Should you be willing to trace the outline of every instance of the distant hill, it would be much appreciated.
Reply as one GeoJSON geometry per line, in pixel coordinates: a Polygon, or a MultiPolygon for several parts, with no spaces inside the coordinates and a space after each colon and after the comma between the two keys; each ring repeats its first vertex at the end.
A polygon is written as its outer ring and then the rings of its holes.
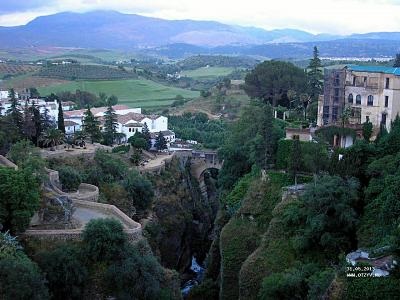
{"type": "Polygon", "coordinates": [[[128,51],[141,51],[146,54],[150,53],[175,58],[181,58],[196,54],[211,54],[252,55],[273,58],[289,58],[308,57],[312,54],[312,46],[317,45],[322,56],[341,56],[364,57],[394,56],[400,49],[400,32],[381,32],[340,36],[325,34],[315,35],[301,30],[289,29],[266,30],[253,27],[234,26],[212,21],[168,20],[153,18],[132,14],[124,14],[113,11],[95,11],[84,13],[60,13],[52,15],[39,17],[25,25],[13,27],[0,27],[0,48],[5,49],[27,48],[31,49],[45,47],[66,47],[92,49],[104,49],[128,51]]]}
{"type": "Polygon", "coordinates": [[[141,16],[133,14],[124,14],[112,11],[97,11],[85,13],[60,13],[52,15],[39,17],[25,25],[13,27],[0,27],[0,33],[1,47],[7,48],[12,47],[50,46],[113,49],[131,49],[139,47],[149,47],[180,43],[209,47],[229,45],[259,44],[281,42],[305,42],[310,41],[332,39],[332,36],[322,35],[314,35],[303,31],[290,29],[273,30],[269,31],[253,27],[233,26],[211,21],[173,20],[166,20],[141,16]]]}
{"type": "Polygon", "coordinates": [[[394,57],[396,53],[400,53],[400,40],[391,40],[363,39],[360,38],[356,39],[343,39],[328,41],[322,41],[299,43],[272,43],[260,45],[246,45],[240,46],[230,45],[211,48],[188,45],[189,44],[175,44],[147,49],[145,53],[173,58],[179,58],[202,54],[205,55],[232,55],[261,57],[273,59],[308,58],[311,56],[314,46],[317,46],[322,57],[346,57],[363,58],[394,57]]]}

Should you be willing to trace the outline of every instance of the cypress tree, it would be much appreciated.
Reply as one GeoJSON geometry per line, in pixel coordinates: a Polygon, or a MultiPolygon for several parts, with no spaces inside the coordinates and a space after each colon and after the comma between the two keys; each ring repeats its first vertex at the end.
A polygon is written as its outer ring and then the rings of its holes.
{"type": "Polygon", "coordinates": [[[167,149],[167,143],[161,131],[160,131],[158,135],[155,143],[155,148],[156,146],[157,150],[162,150],[167,149]]]}
{"type": "Polygon", "coordinates": [[[118,123],[117,120],[117,116],[114,109],[113,109],[111,101],[108,101],[108,106],[106,111],[104,114],[104,122],[105,120],[104,129],[105,130],[104,137],[105,143],[108,145],[112,145],[116,137],[118,123]]]}
{"type": "Polygon", "coordinates": [[[315,45],[314,48],[313,53],[313,57],[310,61],[308,68],[308,79],[310,94],[313,100],[318,100],[318,96],[322,91],[322,81],[323,77],[322,72],[322,65],[321,61],[319,57],[319,53],[318,49],[315,45]]]}
{"type": "Polygon", "coordinates": [[[58,100],[58,122],[57,120],[58,129],[65,134],[65,127],[63,113],[62,103],[61,100],[58,100]]]}
{"type": "Polygon", "coordinates": [[[143,137],[146,139],[147,143],[147,147],[146,151],[147,150],[151,148],[151,135],[146,122],[145,121],[142,131],[143,137]]]}
{"type": "Polygon", "coordinates": [[[10,98],[11,105],[7,112],[7,113],[10,117],[12,125],[17,129],[20,134],[23,132],[23,116],[20,110],[20,105],[15,93],[14,89],[11,89],[9,93],[11,100],[10,98]]]}
{"type": "Polygon", "coordinates": [[[90,136],[92,144],[93,143],[99,140],[101,136],[101,133],[99,127],[99,122],[95,116],[93,114],[90,109],[89,107],[86,112],[84,114],[83,125],[83,129],[84,133],[90,136]]]}

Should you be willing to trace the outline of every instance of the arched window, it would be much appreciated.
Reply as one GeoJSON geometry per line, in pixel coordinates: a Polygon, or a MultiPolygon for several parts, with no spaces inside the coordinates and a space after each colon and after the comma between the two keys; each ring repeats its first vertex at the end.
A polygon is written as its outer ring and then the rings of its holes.
{"type": "Polygon", "coordinates": [[[348,97],[348,103],[351,103],[352,105],[353,101],[353,94],[349,94],[348,97]]]}
{"type": "Polygon", "coordinates": [[[373,106],[373,102],[374,98],[372,95],[369,95],[367,99],[367,105],[369,106],[373,106]]]}
{"type": "Polygon", "coordinates": [[[361,95],[357,95],[356,98],[356,104],[360,105],[361,103],[361,95]]]}

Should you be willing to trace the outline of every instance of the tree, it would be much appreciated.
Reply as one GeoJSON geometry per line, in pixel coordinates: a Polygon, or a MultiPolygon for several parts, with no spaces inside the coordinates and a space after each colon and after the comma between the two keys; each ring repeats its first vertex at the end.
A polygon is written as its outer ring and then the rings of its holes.
{"type": "Polygon", "coordinates": [[[319,53],[318,49],[315,45],[313,51],[313,58],[310,60],[308,68],[308,82],[310,93],[310,94],[312,101],[317,101],[320,94],[321,94],[323,85],[322,83],[323,78],[322,71],[322,65],[321,61],[319,57],[319,53]]]}
{"type": "Polygon", "coordinates": [[[112,145],[115,139],[115,136],[117,132],[118,120],[116,113],[111,104],[111,101],[108,101],[108,106],[106,111],[104,114],[104,136],[105,144],[110,145],[112,145]]]}
{"type": "Polygon", "coordinates": [[[145,150],[147,150],[151,148],[152,144],[151,139],[151,135],[148,127],[146,122],[145,122],[142,129],[142,134],[144,138],[145,138],[147,142],[147,146],[145,150]]]}
{"type": "Polygon", "coordinates": [[[307,83],[307,77],[304,71],[290,63],[278,61],[266,61],[258,65],[257,65],[255,69],[246,75],[244,88],[247,94],[252,98],[256,98],[260,99],[266,103],[268,102],[274,106],[280,105],[286,107],[290,106],[287,94],[289,90],[293,90],[299,93],[306,91],[307,83]]]}
{"type": "Polygon", "coordinates": [[[400,67],[400,53],[397,53],[394,61],[393,67],[397,68],[400,67]]]}
{"type": "Polygon", "coordinates": [[[367,121],[363,123],[363,128],[362,126],[363,133],[363,137],[365,141],[369,142],[372,135],[373,130],[373,126],[371,122],[368,119],[367,121]]]}
{"type": "Polygon", "coordinates": [[[288,229],[293,228],[300,228],[295,233],[294,243],[298,249],[302,250],[324,252],[329,259],[336,259],[340,252],[347,252],[356,247],[356,226],[358,223],[358,216],[355,208],[358,201],[358,193],[359,183],[355,178],[343,179],[337,176],[323,176],[317,180],[316,184],[311,184],[307,185],[306,190],[300,201],[287,209],[285,213],[284,221],[288,229]]]}
{"type": "Polygon", "coordinates": [[[61,100],[58,100],[58,118],[57,122],[58,126],[58,130],[65,134],[65,129],[64,118],[62,104],[61,100]]]}
{"type": "Polygon", "coordinates": [[[65,141],[65,135],[58,129],[51,128],[47,130],[42,137],[42,139],[44,146],[49,147],[51,147],[51,150],[54,150],[54,147],[61,144],[65,141]]]}
{"type": "Polygon", "coordinates": [[[108,102],[110,106],[111,105],[113,106],[118,104],[118,97],[114,95],[112,95],[108,98],[108,102]]]}
{"type": "Polygon", "coordinates": [[[82,260],[82,257],[80,249],[72,245],[63,245],[51,251],[47,251],[39,253],[38,258],[38,262],[41,269],[45,272],[48,283],[49,289],[54,299],[82,299],[85,285],[88,280],[88,271],[82,260]]]}
{"type": "Polygon", "coordinates": [[[134,206],[139,209],[145,209],[149,208],[152,202],[154,195],[153,187],[150,181],[143,177],[136,171],[132,170],[126,176],[122,184],[126,190],[134,206]]]}
{"type": "Polygon", "coordinates": [[[50,299],[45,283],[45,279],[40,273],[39,267],[26,257],[17,259],[13,258],[8,258],[0,260],[0,298],[3,299],[40,300],[50,299]]]}
{"type": "Polygon", "coordinates": [[[3,230],[9,230],[13,233],[23,232],[28,226],[33,215],[39,208],[40,195],[39,182],[28,170],[16,170],[9,168],[0,168],[0,222],[3,226],[3,230]]]}
{"type": "Polygon", "coordinates": [[[32,140],[32,138],[35,134],[35,125],[34,127],[32,112],[29,106],[28,105],[28,101],[25,101],[25,105],[23,111],[23,118],[22,131],[24,136],[28,139],[32,140]]]}
{"type": "Polygon", "coordinates": [[[23,114],[22,116],[20,105],[15,93],[14,89],[10,89],[9,93],[11,105],[7,112],[10,118],[13,125],[17,130],[20,135],[23,131],[23,114]]]}
{"type": "Polygon", "coordinates": [[[163,276],[163,270],[157,261],[154,256],[146,255],[142,256],[135,251],[131,251],[128,257],[121,261],[117,261],[108,268],[105,274],[104,283],[110,293],[118,299],[161,299],[160,296],[161,289],[160,284],[163,276]]]}
{"type": "Polygon", "coordinates": [[[46,164],[44,160],[41,156],[39,151],[34,146],[30,141],[26,140],[21,141],[17,142],[12,146],[10,150],[7,154],[7,158],[14,162],[20,169],[29,170],[29,172],[38,176],[44,175],[45,169],[46,164]]]}
{"type": "Polygon", "coordinates": [[[126,244],[127,244],[127,237],[120,222],[114,219],[108,218],[106,219],[95,219],[87,223],[83,232],[83,242],[84,252],[90,261],[95,262],[110,262],[123,257],[126,244]]]}
{"type": "Polygon", "coordinates": [[[292,146],[289,164],[289,169],[293,179],[293,180],[296,186],[297,184],[297,175],[298,173],[301,169],[302,156],[300,142],[299,137],[295,138],[293,143],[292,146]]]}
{"type": "Polygon", "coordinates": [[[160,151],[166,149],[167,149],[167,143],[161,131],[160,131],[156,139],[155,146],[158,151],[160,151]]]}
{"type": "Polygon", "coordinates": [[[272,163],[272,159],[274,151],[274,144],[273,121],[273,111],[271,105],[267,104],[266,103],[263,107],[262,124],[261,123],[262,136],[264,139],[264,163],[262,167],[266,170],[267,170],[269,165],[272,163]]]}
{"type": "Polygon", "coordinates": [[[63,166],[59,168],[58,169],[60,181],[62,185],[63,190],[68,191],[66,192],[77,191],[79,187],[79,186],[82,182],[82,177],[80,173],[75,169],[71,167],[67,166],[63,166]]]}
{"type": "Polygon", "coordinates": [[[85,113],[84,112],[83,126],[83,130],[85,134],[91,138],[91,142],[93,143],[99,140],[101,135],[101,133],[99,127],[99,122],[95,116],[93,114],[90,109],[89,107],[85,113]]]}

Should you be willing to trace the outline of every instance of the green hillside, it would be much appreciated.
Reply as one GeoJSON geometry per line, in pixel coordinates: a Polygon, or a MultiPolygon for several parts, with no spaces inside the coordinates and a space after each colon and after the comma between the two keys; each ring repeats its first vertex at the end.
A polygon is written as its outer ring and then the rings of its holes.
{"type": "Polygon", "coordinates": [[[149,80],[139,79],[133,79],[129,80],[101,81],[72,81],[65,84],[53,85],[45,87],[39,88],[40,95],[47,95],[51,93],[55,93],[65,91],[74,91],[78,89],[96,94],[103,92],[109,95],[113,94],[117,96],[120,104],[125,104],[131,107],[151,107],[168,106],[173,102],[176,95],[181,95],[186,98],[194,98],[199,96],[199,92],[166,86],[149,80]]]}

